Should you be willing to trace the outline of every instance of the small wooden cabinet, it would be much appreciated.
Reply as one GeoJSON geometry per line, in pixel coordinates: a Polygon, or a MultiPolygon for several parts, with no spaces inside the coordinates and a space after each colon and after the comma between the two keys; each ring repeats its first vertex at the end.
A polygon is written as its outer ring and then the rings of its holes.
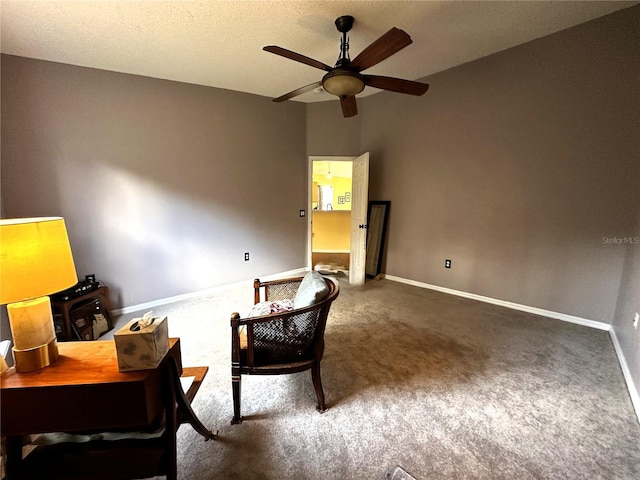
{"type": "Polygon", "coordinates": [[[75,298],[64,301],[57,301],[52,299],[51,304],[58,341],[93,340],[114,327],[111,317],[111,310],[108,287],[101,286],[92,291],[75,298]]]}

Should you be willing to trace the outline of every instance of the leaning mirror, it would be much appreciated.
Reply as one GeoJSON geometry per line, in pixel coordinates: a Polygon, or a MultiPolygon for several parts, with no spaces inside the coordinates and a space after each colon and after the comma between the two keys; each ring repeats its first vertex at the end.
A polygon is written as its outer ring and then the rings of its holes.
{"type": "Polygon", "coordinates": [[[376,276],[380,273],[389,211],[390,201],[370,201],[368,207],[367,235],[366,256],[365,272],[368,278],[372,278],[376,276]]]}

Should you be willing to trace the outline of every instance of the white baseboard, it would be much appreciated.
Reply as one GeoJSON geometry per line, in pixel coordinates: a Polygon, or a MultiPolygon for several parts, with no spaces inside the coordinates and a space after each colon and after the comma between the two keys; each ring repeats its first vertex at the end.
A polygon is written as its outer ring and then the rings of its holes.
{"type": "Polygon", "coordinates": [[[394,281],[434,290],[449,294],[455,295],[501,306],[534,314],[556,319],[589,327],[607,331],[611,331],[611,325],[606,323],[582,318],[557,312],[547,310],[488,297],[420,282],[389,275],[384,275],[384,278],[394,281]]]}
{"type": "MultiPolygon", "coordinates": [[[[112,310],[112,315],[120,315],[153,308],[159,306],[171,303],[205,296],[229,289],[247,285],[253,287],[254,278],[250,279],[202,290],[174,296],[155,300],[153,301],[112,310]]],[[[277,274],[258,276],[262,280],[270,280],[305,274],[310,269],[302,268],[292,270],[283,272],[277,274]]]]}
{"type": "Polygon", "coordinates": [[[538,308],[510,302],[461,291],[424,283],[389,275],[383,275],[386,279],[419,287],[426,288],[446,293],[497,305],[538,315],[602,330],[609,332],[628,390],[637,417],[640,424],[640,395],[633,379],[622,350],[617,338],[614,330],[610,324],[538,308]]]}

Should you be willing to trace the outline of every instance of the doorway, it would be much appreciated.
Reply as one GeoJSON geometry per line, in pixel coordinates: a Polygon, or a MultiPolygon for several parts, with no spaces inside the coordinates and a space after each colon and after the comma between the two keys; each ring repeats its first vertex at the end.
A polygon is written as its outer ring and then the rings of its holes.
{"type": "Polygon", "coordinates": [[[308,267],[324,273],[341,274],[349,276],[349,283],[356,285],[363,284],[365,280],[366,228],[368,184],[368,153],[358,157],[309,157],[309,179],[308,184],[310,212],[308,223],[308,267]]]}

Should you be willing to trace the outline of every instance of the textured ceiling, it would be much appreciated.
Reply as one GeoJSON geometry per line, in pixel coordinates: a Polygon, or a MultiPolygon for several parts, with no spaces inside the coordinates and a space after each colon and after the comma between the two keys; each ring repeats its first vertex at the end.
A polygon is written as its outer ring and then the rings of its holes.
{"type": "MultiPolygon", "coordinates": [[[[507,2],[475,1],[157,1],[42,1],[2,0],[0,15],[2,53],[234,90],[274,97],[321,79],[323,71],[262,51],[264,45],[278,45],[331,65],[338,59],[340,36],[333,23],[336,17],[349,14],[355,17],[355,24],[349,35],[351,58],[392,27],[402,28],[411,36],[414,43],[365,73],[391,76],[414,80],[607,14],[640,2],[590,1],[511,1],[507,2]]],[[[296,100],[307,102],[336,99],[325,92],[300,95],[296,100]]],[[[368,86],[360,96],[378,92],[368,86]]]]}

